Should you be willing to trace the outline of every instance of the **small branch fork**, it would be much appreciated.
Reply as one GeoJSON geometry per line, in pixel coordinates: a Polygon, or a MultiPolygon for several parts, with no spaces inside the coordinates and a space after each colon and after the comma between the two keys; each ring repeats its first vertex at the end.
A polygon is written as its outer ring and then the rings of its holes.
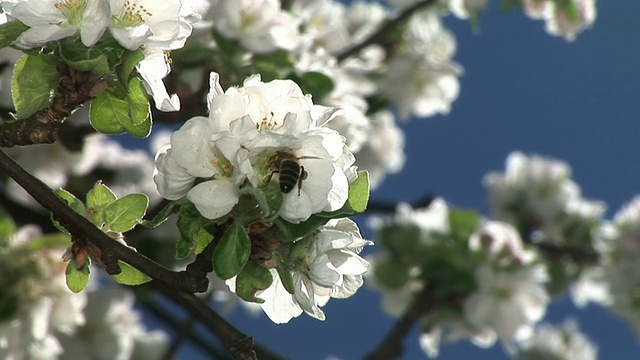
{"type": "Polygon", "coordinates": [[[374,32],[360,42],[344,50],[336,55],[338,62],[341,62],[350,57],[356,54],[365,48],[371,45],[385,43],[387,35],[405,22],[409,20],[411,16],[420,10],[433,5],[438,2],[436,0],[423,0],[417,2],[414,4],[405,8],[394,18],[388,20],[374,32]]]}

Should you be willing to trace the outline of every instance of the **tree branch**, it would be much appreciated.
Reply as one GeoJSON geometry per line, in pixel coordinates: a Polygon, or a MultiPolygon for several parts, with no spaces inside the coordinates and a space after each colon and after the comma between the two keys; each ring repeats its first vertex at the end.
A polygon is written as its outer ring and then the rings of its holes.
{"type": "Polygon", "coordinates": [[[189,292],[205,292],[208,284],[197,283],[190,274],[184,272],[176,273],[151,260],[109,237],[88,220],[73,210],[63,201],[46,185],[23,169],[4,152],[0,149],[0,169],[12,178],[43,206],[51,211],[57,219],[65,226],[72,236],[85,239],[96,246],[101,252],[101,259],[105,265],[107,272],[118,273],[120,269],[117,264],[117,260],[119,259],[133,266],[152,278],[172,287],[189,292]]]}
{"type": "Polygon", "coordinates": [[[106,88],[106,83],[102,80],[96,79],[92,72],[74,70],[62,61],[58,66],[58,78],[59,88],[54,97],[50,106],[35,113],[28,118],[11,121],[5,121],[0,124],[0,147],[11,147],[17,145],[24,145],[48,143],[54,143],[58,138],[59,127],[62,123],[76,108],[97,95],[106,88]]]}
{"type": "Polygon", "coordinates": [[[417,2],[414,4],[403,9],[396,17],[386,21],[381,27],[359,43],[355,44],[336,55],[338,62],[342,62],[347,58],[356,54],[363,49],[371,45],[384,43],[386,39],[387,34],[406,21],[414,14],[418,11],[422,9],[435,4],[438,0],[423,0],[417,2]]]}

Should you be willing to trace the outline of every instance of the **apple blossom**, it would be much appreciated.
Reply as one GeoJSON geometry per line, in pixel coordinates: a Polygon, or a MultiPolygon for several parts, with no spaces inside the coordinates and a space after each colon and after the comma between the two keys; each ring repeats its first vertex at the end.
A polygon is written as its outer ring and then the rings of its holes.
{"type": "Polygon", "coordinates": [[[566,321],[558,327],[548,324],[542,324],[536,327],[535,333],[529,338],[523,341],[519,345],[519,354],[518,358],[524,360],[550,359],[565,360],[596,360],[598,351],[596,345],[592,343],[588,337],[580,331],[576,322],[572,321],[566,321]]]}
{"type": "MultiPolygon", "coordinates": [[[[325,305],[332,298],[349,298],[363,285],[363,276],[369,268],[369,262],[358,255],[364,247],[374,243],[363,239],[357,226],[352,220],[344,219],[333,219],[309,236],[293,244],[292,253],[298,253],[300,249],[304,249],[300,258],[292,259],[291,270],[295,289],[292,295],[285,288],[275,269],[270,270],[274,282],[265,290],[256,292],[256,296],[265,301],[259,305],[271,320],[276,323],[285,323],[304,312],[317,319],[324,320],[326,314],[319,308],[325,305]]],[[[232,291],[235,291],[235,277],[226,281],[232,291]]]]}
{"type": "Polygon", "coordinates": [[[97,43],[106,29],[110,18],[109,5],[106,0],[95,0],[91,1],[83,0],[26,0],[18,2],[1,0],[0,4],[8,15],[21,21],[30,28],[19,36],[16,42],[16,46],[26,49],[42,46],[49,42],[59,40],[74,35],[79,32],[82,43],[88,47],[97,43]]]}

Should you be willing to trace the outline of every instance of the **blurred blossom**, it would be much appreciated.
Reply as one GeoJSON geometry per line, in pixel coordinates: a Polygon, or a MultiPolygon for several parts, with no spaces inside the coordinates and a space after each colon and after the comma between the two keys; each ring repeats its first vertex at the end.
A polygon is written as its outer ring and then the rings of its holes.
{"type": "Polygon", "coordinates": [[[545,284],[549,279],[544,265],[535,263],[535,253],[524,250],[522,241],[516,230],[506,223],[486,222],[480,230],[480,235],[477,240],[470,243],[471,249],[484,248],[489,251],[489,255],[481,266],[475,270],[477,289],[465,300],[464,309],[465,319],[474,327],[480,330],[492,330],[504,344],[508,344],[513,338],[518,338],[531,332],[533,325],[544,317],[550,298],[545,288],[545,284]]]}
{"type": "Polygon", "coordinates": [[[379,111],[371,116],[367,140],[355,154],[356,160],[356,164],[360,170],[365,170],[369,172],[370,182],[373,190],[382,183],[387,174],[397,173],[402,170],[405,162],[405,136],[403,131],[397,125],[391,112],[387,111],[379,111]]]}
{"type": "Polygon", "coordinates": [[[561,326],[553,326],[549,324],[542,324],[536,327],[535,332],[531,337],[523,341],[519,345],[520,349],[516,358],[522,360],[536,360],[543,359],[566,360],[596,360],[598,351],[596,345],[584,334],[580,331],[576,322],[572,321],[565,321],[561,326]]]}
{"type": "Polygon", "coordinates": [[[286,50],[292,50],[300,43],[300,37],[298,29],[299,20],[295,17],[280,8],[280,0],[237,0],[235,1],[217,1],[213,4],[211,12],[215,29],[227,38],[236,39],[248,50],[259,54],[272,52],[279,49],[286,50]]]}
{"type": "Polygon", "coordinates": [[[168,338],[166,334],[160,331],[148,331],[143,324],[140,315],[134,308],[134,295],[130,291],[114,287],[113,288],[97,290],[89,293],[87,306],[85,310],[86,322],[76,333],[65,336],[60,336],[65,351],[64,356],[69,359],[100,359],[109,360],[150,359],[160,359],[168,345],[168,338]]]}
{"type": "Polygon", "coordinates": [[[462,72],[461,66],[451,61],[456,47],[454,35],[443,27],[439,15],[433,11],[427,11],[418,14],[411,18],[408,25],[408,31],[405,36],[402,51],[391,59],[386,72],[379,85],[379,91],[393,103],[397,105],[401,118],[406,119],[412,114],[419,117],[428,117],[438,114],[448,114],[451,108],[451,104],[459,95],[459,84],[458,77],[462,72]]]}
{"type": "Polygon", "coordinates": [[[572,0],[564,1],[542,0],[524,0],[523,4],[525,12],[528,16],[534,19],[541,19],[545,21],[545,29],[549,34],[562,37],[568,41],[574,41],[579,33],[591,27],[595,21],[597,16],[597,12],[595,4],[595,0],[572,0]]]}
{"type": "Polygon", "coordinates": [[[0,243],[0,291],[4,310],[8,310],[0,321],[0,359],[55,359],[64,351],[59,339],[59,334],[72,334],[86,322],[83,310],[87,301],[86,293],[75,294],[68,290],[65,280],[65,271],[66,265],[62,260],[63,249],[51,249],[43,248],[35,251],[31,247],[32,243],[42,235],[40,229],[33,225],[26,225],[16,231],[7,243],[0,243]]]}

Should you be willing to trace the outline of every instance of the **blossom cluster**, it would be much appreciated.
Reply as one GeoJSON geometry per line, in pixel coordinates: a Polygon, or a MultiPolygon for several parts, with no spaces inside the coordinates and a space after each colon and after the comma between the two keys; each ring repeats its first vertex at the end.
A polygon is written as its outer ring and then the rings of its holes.
{"type": "Polygon", "coordinates": [[[372,260],[371,276],[375,286],[381,289],[385,296],[383,303],[386,310],[395,315],[401,315],[422,289],[432,287],[432,293],[439,308],[422,319],[427,330],[421,336],[421,345],[428,355],[436,356],[441,341],[455,341],[469,336],[478,346],[492,346],[498,338],[505,344],[532,333],[534,325],[543,317],[550,299],[544,285],[548,279],[544,265],[537,262],[535,253],[526,249],[517,231],[507,223],[492,221],[481,221],[472,228],[473,232],[468,236],[457,236],[454,231],[459,232],[451,222],[456,210],[451,211],[443,199],[435,199],[427,208],[413,209],[406,204],[400,205],[393,219],[376,219],[373,224],[378,234],[378,244],[383,247],[372,260]],[[446,296],[455,296],[463,299],[462,303],[449,301],[446,296]],[[439,287],[457,290],[453,293],[444,292],[439,296],[439,287]],[[448,316],[441,317],[436,314],[447,311],[448,316]],[[397,246],[406,249],[403,255],[397,246]],[[442,260],[446,253],[447,260],[442,260]]]}
{"type": "Polygon", "coordinates": [[[147,91],[153,96],[157,108],[162,111],[176,111],[180,109],[180,103],[176,94],[169,95],[161,80],[171,71],[164,52],[181,48],[191,34],[193,25],[200,20],[199,14],[186,2],[179,0],[106,0],[86,1],[28,0],[22,1],[6,0],[0,2],[7,20],[18,20],[30,27],[16,39],[15,47],[26,50],[41,47],[56,41],[71,41],[78,36],[85,47],[92,47],[114,40],[122,47],[131,51],[143,49],[145,59],[136,66],[144,81],[147,91]]]}
{"type": "Polygon", "coordinates": [[[3,279],[0,283],[0,289],[3,295],[3,314],[10,317],[0,319],[0,357],[10,359],[108,358],[113,359],[129,359],[134,356],[151,359],[159,358],[168,344],[167,334],[157,331],[149,331],[142,325],[140,316],[133,308],[134,295],[121,289],[99,289],[92,285],[89,292],[71,293],[65,283],[65,268],[61,261],[63,249],[55,246],[56,239],[43,236],[39,228],[33,225],[26,225],[19,229],[4,243],[0,243],[0,273],[3,279]]]}
{"type": "MultiPolygon", "coordinates": [[[[332,297],[343,298],[351,296],[362,284],[362,276],[369,266],[358,254],[369,241],[363,240],[355,223],[347,219],[331,220],[306,237],[288,239],[274,228],[273,221],[283,220],[290,224],[301,224],[315,214],[336,211],[345,206],[349,193],[349,184],[358,178],[353,165],[354,158],[341,135],[326,126],[339,109],[315,105],[293,81],[275,80],[264,84],[259,76],[248,77],[242,87],[232,87],[223,92],[216,73],[211,73],[208,117],[198,116],[189,120],[171,136],[171,143],[161,148],[156,157],[155,181],[162,196],[170,200],[188,199],[203,217],[212,220],[227,218],[245,222],[253,246],[250,259],[271,272],[273,282],[266,290],[255,293],[265,312],[275,322],[286,322],[304,311],[320,320],[325,318],[320,308],[332,297]],[[294,289],[289,289],[275,269],[278,265],[274,252],[280,253],[291,276],[294,289]],[[274,209],[259,200],[282,195],[282,203],[274,209]],[[249,216],[257,206],[260,210],[256,218],[249,216]],[[268,190],[269,184],[278,184],[274,190],[268,190]],[[275,211],[276,218],[266,215],[275,211]]],[[[227,281],[234,292],[236,278],[227,281]]]]}
{"type": "Polygon", "coordinates": [[[574,0],[566,1],[544,0],[524,0],[523,5],[526,15],[534,19],[540,19],[545,21],[545,28],[548,33],[557,36],[561,36],[568,41],[574,41],[580,32],[592,26],[596,19],[597,13],[595,4],[595,0],[574,0]]]}

